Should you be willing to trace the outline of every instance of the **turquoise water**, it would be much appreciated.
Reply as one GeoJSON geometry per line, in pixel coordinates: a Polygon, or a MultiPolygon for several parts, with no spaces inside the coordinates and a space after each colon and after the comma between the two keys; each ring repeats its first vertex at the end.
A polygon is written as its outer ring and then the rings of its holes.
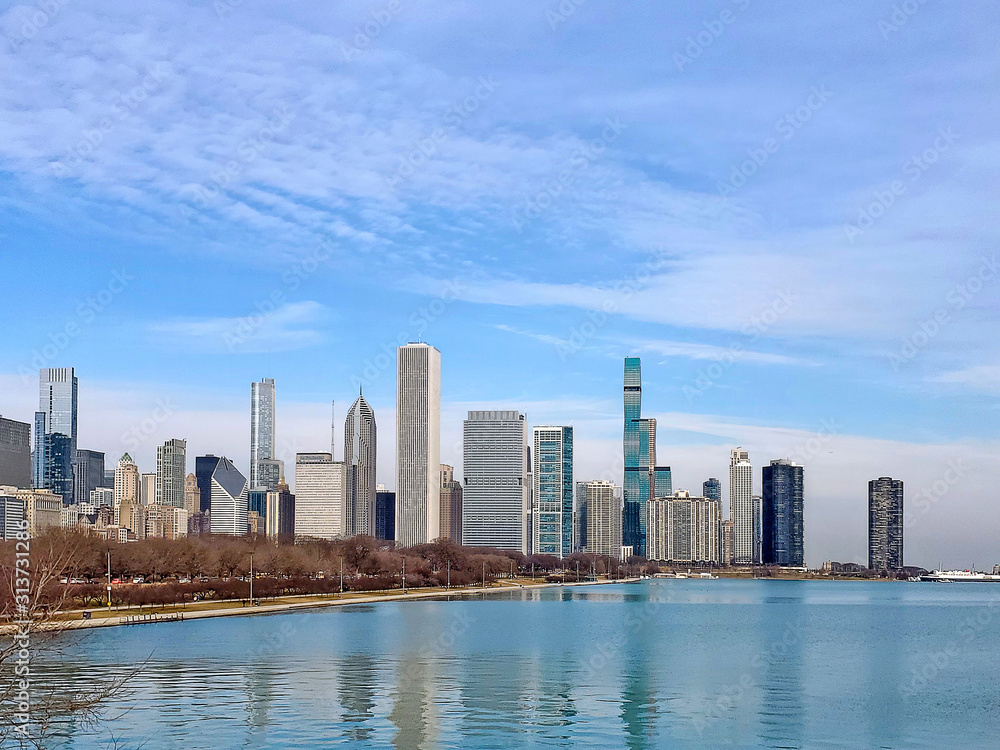
{"type": "Polygon", "coordinates": [[[1000,748],[1000,585],[691,580],[535,590],[450,601],[418,601],[342,607],[278,615],[226,618],[97,630],[76,636],[60,667],[70,681],[149,659],[122,708],[129,711],[96,734],[67,737],[64,748],[105,748],[111,730],[125,748],[272,748],[359,747],[438,748],[588,747],[611,748],[1000,748]]]}

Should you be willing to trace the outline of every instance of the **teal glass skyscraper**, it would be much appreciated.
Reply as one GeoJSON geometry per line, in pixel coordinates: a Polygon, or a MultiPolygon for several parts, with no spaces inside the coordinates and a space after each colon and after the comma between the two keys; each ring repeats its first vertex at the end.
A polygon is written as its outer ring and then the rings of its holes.
{"type": "Polygon", "coordinates": [[[561,558],[569,555],[573,550],[573,503],[574,493],[573,470],[573,428],[569,426],[536,426],[533,431],[533,444],[534,452],[532,526],[533,551],[537,554],[553,555],[561,558]]]}
{"type": "Polygon", "coordinates": [[[622,540],[623,546],[632,546],[635,554],[645,555],[645,507],[650,495],[650,453],[655,450],[655,422],[641,419],[641,360],[637,357],[626,357],[624,363],[624,482],[623,533],[622,540]]]}
{"type": "MultiPolygon", "coordinates": [[[[74,503],[74,480],[73,465],[76,454],[77,436],[78,381],[73,368],[44,368],[40,370],[39,387],[39,409],[35,416],[35,467],[33,481],[35,487],[47,489],[62,496],[65,505],[74,503]]],[[[82,501],[89,498],[78,498],[82,501]]]]}

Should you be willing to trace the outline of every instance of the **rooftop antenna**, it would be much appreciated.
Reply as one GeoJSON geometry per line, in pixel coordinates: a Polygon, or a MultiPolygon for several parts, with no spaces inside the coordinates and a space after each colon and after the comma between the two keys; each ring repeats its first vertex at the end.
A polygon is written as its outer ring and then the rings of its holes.
{"type": "Polygon", "coordinates": [[[335,414],[335,400],[331,400],[331,457],[336,461],[335,442],[336,429],[335,414]]]}

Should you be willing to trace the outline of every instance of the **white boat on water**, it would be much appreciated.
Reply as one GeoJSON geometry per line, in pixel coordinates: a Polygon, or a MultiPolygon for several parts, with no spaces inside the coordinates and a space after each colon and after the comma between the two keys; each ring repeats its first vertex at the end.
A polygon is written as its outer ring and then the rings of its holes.
{"type": "Polygon", "coordinates": [[[1000,575],[983,573],[972,570],[960,570],[947,571],[935,570],[928,574],[920,576],[920,581],[931,582],[1000,582],[1000,575]]]}

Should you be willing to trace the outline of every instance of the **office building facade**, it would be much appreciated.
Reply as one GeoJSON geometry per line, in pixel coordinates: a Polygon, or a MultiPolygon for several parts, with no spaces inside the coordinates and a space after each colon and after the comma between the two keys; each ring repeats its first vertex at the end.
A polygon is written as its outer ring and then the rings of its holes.
{"type": "Polygon", "coordinates": [[[117,507],[126,501],[137,504],[141,504],[141,476],[137,465],[129,454],[125,452],[117,462],[114,472],[114,506],[117,507]]]}
{"type": "Polygon", "coordinates": [[[251,384],[250,465],[249,485],[251,489],[275,489],[281,480],[282,467],[276,456],[276,400],[275,381],[271,378],[265,378],[251,384]]]}
{"type": "Polygon", "coordinates": [[[722,492],[721,483],[719,479],[713,477],[706,480],[703,484],[703,490],[702,495],[707,498],[722,502],[722,492]]]}
{"type": "Polygon", "coordinates": [[[74,497],[81,501],[87,499],[92,491],[100,487],[104,487],[105,456],[104,452],[83,449],[76,449],[73,466],[74,486],[74,497]]]}
{"type": "Polygon", "coordinates": [[[375,536],[378,540],[391,541],[395,540],[395,527],[396,493],[392,491],[387,491],[381,484],[376,491],[375,536]]]}
{"type": "Polygon", "coordinates": [[[432,541],[440,536],[440,483],[438,474],[440,463],[440,352],[432,346],[422,343],[411,343],[397,349],[396,479],[397,485],[396,494],[395,533],[398,547],[406,547],[432,541]]]}
{"type": "Polygon", "coordinates": [[[282,483],[274,490],[269,490],[266,497],[265,520],[265,532],[268,538],[275,540],[293,540],[295,532],[294,524],[295,512],[295,496],[290,492],[287,484],[282,483]]]}
{"type": "Polygon", "coordinates": [[[560,558],[570,555],[573,550],[574,469],[573,464],[573,428],[569,426],[537,426],[533,428],[532,497],[531,513],[532,525],[531,548],[535,554],[553,555],[560,558]]]}
{"type": "Polygon", "coordinates": [[[331,453],[299,453],[296,457],[295,479],[296,493],[294,524],[296,536],[324,539],[335,539],[344,536],[343,509],[345,497],[345,466],[343,462],[335,462],[331,453]]]}
{"type": "Polygon", "coordinates": [[[445,464],[440,464],[441,483],[440,492],[440,506],[441,510],[440,533],[440,538],[446,538],[459,544],[462,544],[462,525],[463,489],[460,482],[455,481],[453,467],[445,464]]]}
{"type": "MultiPolygon", "coordinates": [[[[212,475],[210,515],[210,530],[213,535],[242,536],[246,535],[248,530],[248,483],[246,478],[228,458],[221,456],[212,475]]],[[[183,497],[180,506],[166,503],[183,511],[183,497]]],[[[185,514],[184,527],[186,533],[187,526],[185,514]]]]}
{"type": "Polygon", "coordinates": [[[513,410],[498,411],[470,411],[463,425],[463,506],[462,533],[463,545],[514,550],[528,554],[529,487],[528,482],[528,435],[525,415],[513,410]]]}
{"type": "Polygon", "coordinates": [[[172,439],[157,447],[155,500],[153,504],[184,509],[185,504],[186,452],[186,440],[172,439]]]}
{"type": "Polygon", "coordinates": [[[31,425],[29,424],[0,416],[0,485],[6,485],[29,489],[32,485],[31,452],[31,425]]]}
{"type": "Polygon", "coordinates": [[[77,445],[78,383],[74,368],[42,368],[39,377],[39,409],[35,416],[35,465],[33,483],[35,488],[46,489],[61,496],[64,504],[74,503],[73,468],[77,445]]]}
{"type": "Polygon", "coordinates": [[[889,572],[901,569],[904,565],[904,541],[903,537],[904,523],[904,482],[890,477],[881,477],[869,482],[868,497],[868,538],[869,554],[868,567],[872,570],[880,572],[889,572]]]}
{"type": "Polygon", "coordinates": [[[0,488],[0,539],[7,541],[27,538],[27,526],[24,500],[0,488]]]}

